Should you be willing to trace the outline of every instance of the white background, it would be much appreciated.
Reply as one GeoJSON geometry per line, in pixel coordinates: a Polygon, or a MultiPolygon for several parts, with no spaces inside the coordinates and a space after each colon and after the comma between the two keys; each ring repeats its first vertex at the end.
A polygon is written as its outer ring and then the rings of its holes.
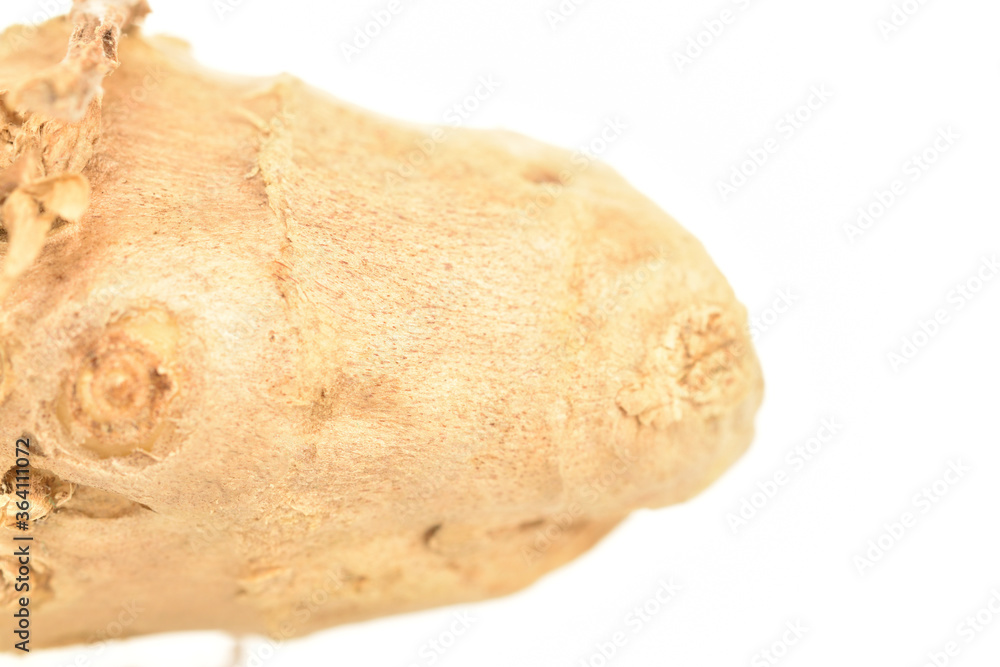
{"type": "MultiPolygon", "coordinates": [[[[582,147],[616,116],[629,128],[602,156],[702,240],[749,310],[763,322],[757,343],[768,387],[755,442],[743,459],[708,491],[685,505],[636,513],[592,551],[523,592],[504,599],[341,627],[281,646],[266,665],[429,665],[420,650],[447,631],[457,611],[472,614],[473,624],[433,665],[688,665],[898,665],[920,667],[953,640],[958,653],[937,663],[973,667],[1000,664],[1000,612],[970,637],[965,618],[1000,602],[1000,451],[997,446],[1000,277],[976,283],[985,259],[1000,257],[997,204],[1000,47],[996,36],[1000,6],[995,0],[897,1],[915,13],[888,35],[878,25],[893,13],[893,0],[675,0],[588,0],[556,26],[546,16],[560,1],[402,0],[400,13],[349,63],[341,50],[387,1],[333,3],[299,0],[245,0],[222,15],[211,0],[154,2],[146,31],[173,33],[190,41],[198,58],[214,68],[250,74],[290,72],[350,102],[402,119],[443,124],[448,109],[474,91],[480,76],[493,76],[501,85],[466,122],[471,127],[505,127],[564,147],[582,147]],[[779,471],[789,479],[737,532],[726,519],[779,471]],[[905,190],[872,225],[853,236],[847,226],[898,178],[905,190]],[[764,144],[778,149],[725,201],[717,186],[764,144]],[[799,470],[786,457],[831,418],[843,427],[799,470]],[[682,589],[637,629],[625,617],[656,595],[660,579],[672,579],[682,589]],[[939,309],[946,319],[905,364],[890,361],[939,309]],[[676,57],[725,10],[731,21],[682,67],[676,57]],[[943,478],[951,461],[969,469],[930,503],[913,497],[943,478]],[[800,624],[805,634],[773,664],[759,652],[786,638],[786,623],[800,624]],[[925,171],[913,163],[948,127],[957,138],[925,171]],[[908,511],[916,519],[897,540],[882,533],[908,511]],[[624,631],[624,645],[605,663],[597,647],[624,631]],[[800,109],[816,86],[833,94],[815,110],[800,109]],[[886,549],[870,568],[859,563],[879,537],[886,549]],[[797,109],[804,120],[792,134],[778,123],[797,109]],[[793,304],[782,313],[769,311],[782,293],[793,304]]],[[[95,652],[74,648],[2,664],[47,665],[229,665],[234,640],[212,633],[140,639],[95,652]]],[[[0,23],[31,21],[47,3],[3,0],[0,23]]],[[[258,639],[244,638],[241,665],[269,648],[258,639]]]]}

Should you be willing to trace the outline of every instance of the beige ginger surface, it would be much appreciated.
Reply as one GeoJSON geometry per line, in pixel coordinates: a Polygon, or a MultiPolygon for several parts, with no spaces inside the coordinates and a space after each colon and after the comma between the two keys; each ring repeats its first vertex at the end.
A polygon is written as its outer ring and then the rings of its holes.
{"type": "MultiPolygon", "coordinates": [[[[34,513],[32,647],[94,640],[130,608],[125,634],[211,628],[292,637],[347,621],[505,594],[517,590],[589,548],[634,508],[663,506],[690,498],[717,478],[749,445],[763,380],[745,328],[745,312],[699,242],[604,164],[506,132],[424,128],[395,122],[338,101],[292,78],[246,79],[205,71],[176,39],[143,37],[133,25],[148,9],[140,2],[91,0],[30,33],[14,26],[0,40],[0,190],[3,230],[0,234],[0,430],[4,465],[13,465],[15,438],[31,437],[34,513]],[[439,140],[433,157],[407,171],[411,154],[434,131],[439,140]]],[[[0,604],[15,605],[12,556],[0,558],[0,604]]],[[[12,553],[10,485],[4,480],[3,554],[12,553]]]]}

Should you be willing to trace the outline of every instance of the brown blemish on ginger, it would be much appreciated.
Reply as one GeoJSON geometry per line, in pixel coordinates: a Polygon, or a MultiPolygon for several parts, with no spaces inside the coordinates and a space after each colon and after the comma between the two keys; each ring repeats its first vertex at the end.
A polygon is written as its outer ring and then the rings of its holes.
{"type": "Polygon", "coordinates": [[[435,524],[426,530],[423,535],[423,540],[424,544],[430,548],[435,536],[442,526],[442,524],[435,524]]]}
{"type": "Polygon", "coordinates": [[[526,180],[539,185],[549,184],[562,185],[566,185],[558,172],[551,168],[539,165],[533,165],[526,170],[523,175],[526,180]]]}

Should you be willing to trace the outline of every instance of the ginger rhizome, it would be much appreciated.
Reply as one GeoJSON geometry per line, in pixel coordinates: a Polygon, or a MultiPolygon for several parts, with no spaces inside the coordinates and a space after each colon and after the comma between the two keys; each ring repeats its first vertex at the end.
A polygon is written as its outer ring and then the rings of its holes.
{"type": "MultiPolygon", "coordinates": [[[[29,32],[14,26],[0,37],[1,120],[0,435],[12,462],[15,437],[31,437],[39,500],[48,509],[33,522],[38,589],[32,603],[34,641],[40,646],[86,641],[116,619],[126,603],[140,608],[123,635],[201,628],[295,636],[348,621],[494,596],[519,589],[586,550],[637,507],[662,507],[692,497],[715,479],[748,447],[762,391],[761,373],[747,333],[745,311],[698,241],[603,163],[574,163],[572,154],[508,132],[452,129],[428,160],[399,174],[432,129],[393,121],[337,101],[289,76],[255,79],[224,76],[198,66],[178,39],[142,36],[135,25],[147,10],[143,2],[90,0],[29,32]]],[[[2,600],[11,602],[11,562],[0,557],[2,600]]]]}

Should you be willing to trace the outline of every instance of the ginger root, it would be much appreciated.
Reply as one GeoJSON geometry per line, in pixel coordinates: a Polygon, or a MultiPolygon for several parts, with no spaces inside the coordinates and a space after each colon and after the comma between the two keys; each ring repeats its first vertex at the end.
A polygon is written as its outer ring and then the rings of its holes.
{"type": "MultiPolygon", "coordinates": [[[[507,132],[451,130],[430,158],[408,171],[399,168],[434,129],[407,125],[354,108],[287,76],[254,80],[222,76],[199,67],[176,39],[143,37],[133,25],[148,9],[135,0],[78,1],[73,13],[41,25],[30,39],[14,27],[0,37],[0,256],[0,429],[4,454],[13,466],[15,438],[30,437],[35,495],[32,613],[33,647],[91,640],[116,621],[126,604],[139,609],[124,635],[209,628],[292,637],[343,622],[509,593],[584,552],[635,508],[663,506],[690,498],[717,478],[748,446],[762,393],[761,373],[747,334],[745,311],[698,241],[605,165],[507,132]]],[[[0,557],[0,604],[16,604],[11,556],[0,557]]],[[[17,532],[4,524],[0,531],[8,555],[17,532]]]]}

